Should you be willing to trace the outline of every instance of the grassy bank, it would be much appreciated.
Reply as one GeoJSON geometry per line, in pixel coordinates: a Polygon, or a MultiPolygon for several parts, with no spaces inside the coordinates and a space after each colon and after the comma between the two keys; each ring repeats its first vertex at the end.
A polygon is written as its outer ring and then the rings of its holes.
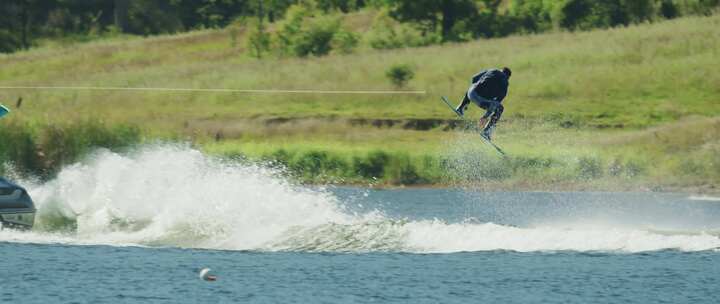
{"type": "MultiPolygon", "coordinates": [[[[101,41],[61,48],[43,48],[0,57],[0,86],[44,85],[256,89],[381,90],[395,89],[385,77],[387,67],[398,62],[413,66],[416,75],[405,89],[427,89],[427,95],[228,94],[107,91],[16,90],[0,89],[0,100],[10,105],[22,97],[22,106],[0,122],[4,138],[25,129],[42,149],[70,150],[47,139],[53,126],[71,126],[69,122],[100,118],[109,138],[124,128],[138,129],[131,138],[143,137],[188,141],[213,154],[273,161],[289,167],[295,176],[307,182],[339,181],[345,183],[416,184],[454,184],[458,182],[538,189],[561,188],[651,188],[698,187],[711,190],[720,184],[719,155],[720,135],[717,119],[720,113],[720,16],[686,18],[623,28],[577,33],[562,32],[393,51],[361,50],[354,54],[302,59],[288,58],[252,59],[241,46],[232,44],[229,31],[217,30],[143,39],[101,41]],[[495,141],[510,153],[508,160],[491,155],[471,137],[443,124],[421,128],[412,122],[453,117],[438,100],[439,95],[459,96],[467,88],[469,76],[482,67],[508,65],[514,69],[506,113],[495,141]],[[371,123],[394,120],[399,124],[371,123]],[[356,119],[367,119],[369,124],[357,123],[356,119]]],[[[5,160],[16,161],[28,153],[4,152],[5,160]]],[[[95,133],[72,132],[83,139],[95,133]]],[[[474,118],[481,113],[474,109],[470,113],[474,118]]]]}
{"type": "Polygon", "coordinates": [[[508,153],[508,157],[501,157],[472,133],[432,131],[427,132],[390,130],[386,129],[365,130],[366,139],[350,139],[354,144],[335,138],[306,139],[289,137],[252,141],[222,140],[202,143],[202,147],[212,154],[266,161],[286,167],[299,179],[310,183],[327,182],[385,185],[412,185],[416,184],[463,185],[496,189],[565,190],[574,189],[597,190],[692,190],[716,192],[720,179],[720,118],[691,117],[670,124],[641,130],[565,128],[546,123],[528,126],[519,122],[507,124],[497,140],[508,153]],[[376,169],[367,171],[368,166],[376,169]]]}

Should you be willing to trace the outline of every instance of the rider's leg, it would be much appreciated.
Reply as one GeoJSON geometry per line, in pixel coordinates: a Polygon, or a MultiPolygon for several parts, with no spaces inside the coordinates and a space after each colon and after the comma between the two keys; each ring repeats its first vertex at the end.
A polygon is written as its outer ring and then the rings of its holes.
{"type": "Polygon", "coordinates": [[[485,117],[481,117],[478,121],[478,130],[482,130],[484,129],[488,122],[488,118],[485,117]]]}
{"type": "MultiPolygon", "coordinates": [[[[493,106],[493,113],[490,118],[490,122],[486,125],[484,126],[482,133],[483,136],[489,140],[490,139],[495,128],[496,123],[498,122],[504,110],[504,106],[502,104],[498,103],[493,106]]],[[[483,120],[482,118],[481,121],[483,120]]]]}
{"type": "Polygon", "coordinates": [[[493,114],[490,119],[490,122],[487,127],[494,127],[501,117],[504,110],[504,106],[502,104],[498,103],[495,107],[493,113],[493,114]]]}

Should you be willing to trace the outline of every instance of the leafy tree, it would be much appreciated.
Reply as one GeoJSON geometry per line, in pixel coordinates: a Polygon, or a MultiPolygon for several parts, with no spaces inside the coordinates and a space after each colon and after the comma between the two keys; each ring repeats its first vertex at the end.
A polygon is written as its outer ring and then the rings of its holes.
{"type": "Polygon", "coordinates": [[[133,34],[146,35],[178,32],[185,29],[182,22],[181,15],[177,7],[172,4],[169,0],[135,0],[130,2],[128,10],[128,31],[133,34]]]}
{"type": "Polygon", "coordinates": [[[287,10],[284,21],[280,24],[280,28],[276,33],[276,39],[277,50],[282,54],[288,54],[292,52],[292,47],[297,36],[301,33],[304,21],[306,17],[311,15],[311,13],[306,7],[298,5],[293,5],[287,10]]]}
{"type": "Polygon", "coordinates": [[[129,0],[114,0],[114,24],[119,31],[123,32],[127,31],[128,25],[128,18],[129,0]]]}
{"type": "Polygon", "coordinates": [[[482,37],[491,38],[489,37],[505,36],[517,31],[518,26],[514,26],[512,23],[516,23],[518,22],[508,16],[499,15],[499,7],[503,2],[500,0],[481,0],[481,6],[476,15],[466,21],[464,20],[459,23],[462,24],[467,22],[467,29],[465,30],[459,28],[455,31],[460,34],[462,33],[471,34],[473,38],[482,37]]]}
{"type": "Polygon", "coordinates": [[[553,17],[554,7],[557,5],[557,1],[539,0],[516,0],[511,3],[510,10],[510,15],[514,17],[517,23],[516,25],[523,30],[534,33],[546,31],[552,29],[553,25],[553,17]]]}
{"type": "Polygon", "coordinates": [[[258,58],[262,58],[263,54],[269,51],[270,48],[271,38],[270,34],[266,32],[262,19],[256,18],[251,23],[249,26],[250,29],[248,35],[248,48],[251,56],[258,58]]]}
{"type": "Polygon", "coordinates": [[[281,54],[288,54],[303,57],[311,55],[318,56],[322,56],[328,54],[335,47],[339,47],[339,52],[349,52],[354,48],[357,43],[357,37],[352,33],[342,28],[342,23],[340,18],[332,15],[316,15],[316,12],[311,7],[300,5],[293,5],[288,9],[286,17],[276,34],[275,44],[281,54]]]}
{"type": "Polygon", "coordinates": [[[660,12],[663,17],[667,19],[671,19],[675,18],[679,15],[679,11],[677,6],[674,4],[672,0],[662,0],[660,8],[660,12]]]}
{"type": "MultiPolygon", "coordinates": [[[[0,0],[0,52],[11,52],[32,47],[39,38],[47,37],[64,39],[69,36],[71,41],[83,40],[110,32],[123,32],[142,35],[176,32],[199,28],[216,28],[228,26],[235,20],[251,16],[264,21],[274,22],[287,17],[278,26],[276,41],[282,52],[300,56],[321,55],[334,50],[345,52],[351,51],[358,43],[357,35],[341,28],[336,16],[319,16],[352,11],[364,7],[373,7],[388,11],[388,15],[397,21],[385,27],[377,19],[368,35],[368,41],[373,48],[388,48],[420,46],[443,41],[460,41],[483,37],[497,37],[519,32],[541,32],[557,27],[572,30],[582,30],[601,27],[611,27],[652,20],[657,17],[672,18],[685,14],[709,14],[716,11],[720,5],[719,0],[461,0],[0,0]],[[506,11],[499,8],[505,3],[506,11]]],[[[269,41],[261,23],[256,23],[248,41],[257,56],[267,49],[269,41]]]]}
{"type": "MultiPolygon", "coordinates": [[[[95,0],[57,0],[57,5],[50,13],[59,18],[64,25],[61,31],[79,34],[86,34],[90,32],[98,33],[108,26],[114,24],[115,1],[95,0]]],[[[48,28],[53,26],[47,23],[48,28]]]]}
{"type": "Polygon", "coordinates": [[[593,5],[592,1],[588,0],[570,0],[565,3],[560,10],[559,23],[561,27],[573,30],[581,26],[582,22],[592,15],[593,5]]]}
{"type": "Polygon", "coordinates": [[[579,29],[583,30],[592,28],[603,27],[611,27],[650,20],[654,14],[654,0],[607,0],[603,1],[581,0],[566,0],[560,9],[560,13],[558,22],[561,27],[572,30],[579,29]]]}
{"type": "Polygon", "coordinates": [[[715,11],[717,10],[720,5],[720,0],[687,0],[682,2],[688,8],[686,8],[688,12],[695,14],[707,15],[711,15],[715,11]]]}
{"type": "Polygon", "coordinates": [[[365,4],[363,0],[316,0],[317,7],[325,12],[329,12],[335,10],[339,10],[344,13],[348,13],[348,12],[356,10],[363,7],[365,4]]]}
{"type": "Polygon", "coordinates": [[[424,46],[440,42],[442,37],[434,33],[427,33],[424,35],[416,28],[407,23],[400,23],[390,17],[385,10],[376,16],[368,33],[366,38],[368,43],[372,48],[379,49],[391,49],[407,47],[413,47],[424,46]]]}
{"type": "Polygon", "coordinates": [[[9,31],[4,29],[0,29],[0,53],[11,53],[23,47],[20,41],[18,36],[9,31]]]}
{"type": "Polygon", "coordinates": [[[0,48],[13,51],[19,48],[27,49],[30,48],[36,38],[42,31],[43,22],[47,19],[49,12],[54,9],[58,5],[57,1],[49,0],[45,1],[39,0],[4,0],[0,2],[0,30],[3,30],[8,39],[0,41],[0,48]]]}
{"type": "Polygon", "coordinates": [[[207,28],[212,28],[223,27],[229,24],[235,18],[247,12],[250,12],[247,7],[247,1],[239,0],[197,0],[188,2],[199,6],[195,10],[196,15],[199,20],[197,23],[207,28]]]}
{"type": "Polygon", "coordinates": [[[655,5],[654,0],[622,0],[621,3],[622,8],[626,16],[626,20],[632,23],[642,22],[647,21],[651,19],[655,13],[655,5]]]}
{"type": "Polygon", "coordinates": [[[474,17],[477,13],[477,5],[475,0],[387,0],[392,17],[402,22],[414,22],[429,31],[435,31],[439,25],[442,36],[444,41],[449,41],[456,40],[457,36],[453,34],[453,29],[458,21],[474,17]]]}
{"type": "Polygon", "coordinates": [[[298,3],[298,0],[251,0],[247,2],[248,15],[261,16],[266,19],[270,22],[274,22],[282,18],[286,13],[288,9],[293,5],[298,3]]]}

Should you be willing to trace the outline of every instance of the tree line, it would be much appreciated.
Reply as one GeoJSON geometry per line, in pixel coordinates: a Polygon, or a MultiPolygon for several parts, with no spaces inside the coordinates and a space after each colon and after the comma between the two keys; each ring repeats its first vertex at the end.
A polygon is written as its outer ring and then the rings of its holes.
{"type": "Polygon", "coordinates": [[[327,53],[323,48],[316,50],[315,39],[325,44],[340,39],[340,48],[350,48],[357,43],[357,38],[347,31],[336,34],[327,32],[339,27],[338,18],[323,20],[312,25],[320,33],[316,35],[299,35],[306,38],[292,37],[293,26],[300,27],[306,18],[325,18],[369,7],[379,9],[381,13],[375,21],[369,42],[372,47],[379,48],[405,47],[510,35],[516,33],[536,33],[554,29],[578,30],[629,25],[634,23],[673,18],[689,14],[712,14],[720,5],[720,0],[447,0],[1,0],[0,6],[0,53],[32,48],[40,39],[85,39],[112,34],[152,35],[210,28],[223,28],[237,20],[252,18],[255,22],[255,35],[250,42],[258,56],[270,41],[264,34],[264,23],[282,22],[287,35],[277,39],[295,39],[284,52],[300,55],[320,55],[327,53]]]}

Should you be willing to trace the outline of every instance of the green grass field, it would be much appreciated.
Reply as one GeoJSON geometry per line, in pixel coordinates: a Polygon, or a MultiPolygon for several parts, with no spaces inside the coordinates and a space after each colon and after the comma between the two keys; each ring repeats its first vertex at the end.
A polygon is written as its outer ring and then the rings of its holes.
{"type": "MultiPolygon", "coordinates": [[[[455,184],[466,181],[481,186],[533,189],[693,189],[716,192],[720,183],[720,51],[720,16],[686,18],[622,28],[575,33],[561,32],[410,49],[379,51],[362,47],[353,54],[310,58],[252,58],[245,53],[242,30],[235,44],[228,29],[149,38],[120,38],[67,46],[50,46],[0,57],[0,86],[84,86],[311,90],[394,90],[384,73],[391,64],[410,64],[416,75],[403,90],[426,90],[426,95],[254,94],[192,92],[154,92],[0,89],[0,100],[14,111],[0,126],[32,126],[34,137],[50,136],[41,129],[95,118],[110,128],[118,124],[139,126],[145,140],[159,138],[192,142],[209,153],[258,159],[280,158],[306,182],[365,183],[374,172],[359,173],[369,163],[387,167],[380,178],[380,184],[455,184]],[[469,134],[445,130],[445,123],[420,131],[412,122],[432,119],[453,120],[453,115],[438,99],[442,94],[457,100],[467,87],[470,75],[483,68],[502,66],[514,68],[504,117],[494,140],[512,156],[505,160],[491,154],[469,134]],[[395,121],[393,125],[372,126],[384,121],[395,121]],[[13,106],[22,97],[22,108],[13,106]],[[304,167],[315,175],[302,174],[304,167]]],[[[350,21],[362,23],[370,12],[350,21]]],[[[482,115],[479,110],[471,109],[471,117],[482,115]]]]}

